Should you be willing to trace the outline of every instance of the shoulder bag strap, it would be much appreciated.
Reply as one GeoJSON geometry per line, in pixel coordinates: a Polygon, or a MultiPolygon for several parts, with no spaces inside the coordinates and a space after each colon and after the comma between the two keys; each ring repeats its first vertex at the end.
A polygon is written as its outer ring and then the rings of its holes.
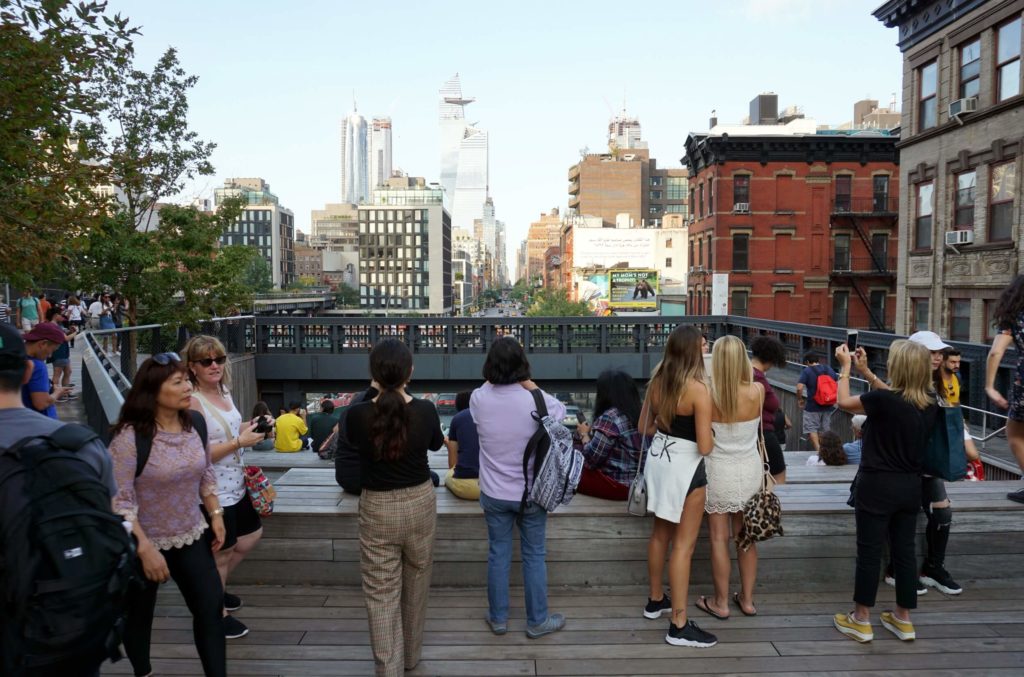
{"type": "Polygon", "coordinates": [[[769,484],[774,485],[774,479],[771,475],[767,453],[763,424],[764,420],[764,403],[766,395],[766,391],[763,384],[761,384],[760,406],[758,410],[758,421],[759,421],[757,442],[759,453],[762,463],[763,474],[762,481],[762,491],[770,490],[769,484]]]}
{"type": "MultiPolygon", "coordinates": [[[[230,441],[231,434],[231,429],[218,407],[197,390],[194,395],[200,402],[203,408],[204,412],[208,412],[214,418],[224,431],[227,441],[230,441]]],[[[240,464],[242,461],[240,453],[237,449],[234,454],[240,464]]]]}
{"type": "MultiPolygon", "coordinates": [[[[643,426],[641,433],[640,458],[636,475],[638,476],[642,473],[646,458],[647,437],[646,426],[643,426]]],[[[641,411],[641,419],[644,406],[646,406],[651,423],[656,425],[656,421],[652,410],[649,395],[650,390],[648,385],[648,390],[645,392],[645,396],[641,411]]]]}

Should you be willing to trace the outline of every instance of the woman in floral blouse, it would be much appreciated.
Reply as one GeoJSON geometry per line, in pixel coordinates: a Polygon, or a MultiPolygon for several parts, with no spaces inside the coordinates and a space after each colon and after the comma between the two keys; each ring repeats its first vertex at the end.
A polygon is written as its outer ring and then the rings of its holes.
{"type": "Polygon", "coordinates": [[[637,471],[641,452],[642,439],[637,427],[642,405],[638,390],[633,378],[623,371],[607,370],[597,378],[594,420],[592,425],[581,423],[577,428],[583,448],[584,469],[576,492],[583,494],[611,500],[625,501],[628,497],[629,487],[637,471]]]}
{"type": "Polygon", "coordinates": [[[136,675],[151,675],[150,640],[158,585],[173,577],[193,617],[194,639],[206,676],[226,676],[225,638],[221,618],[223,591],[213,554],[224,542],[223,512],[216,494],[216,478],[209,451],[196,427],[205,419],[194,419],[190,409],[192,388],[185,364],[176,353],[161,353],[143,362],[122,407],[120,418],[113,430],[110,446],[118,492],[114,500],[114,510],[130,522],[138,544],[137,554],[145,579],[143,588],[130,594],[123,643],[136,675]],[[139,473],[136,438],[151,440],[151,450],[139,473]],[[210,530],[198,506],[201,501],[210,517],[210,530]]]}

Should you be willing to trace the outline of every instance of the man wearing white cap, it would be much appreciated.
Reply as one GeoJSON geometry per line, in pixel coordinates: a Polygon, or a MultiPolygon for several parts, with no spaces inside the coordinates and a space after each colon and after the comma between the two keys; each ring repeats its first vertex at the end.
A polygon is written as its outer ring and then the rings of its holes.
{"type": "MultiPolygon", "coordinates": [[[[959,595],[963,589],[943,567],[947,548],[952,520],[951,504],[947,494],[944,481],[938,477],[923,475],[922,480],[922,506],[927,518],[926,535],[927,549],[919,580],[923,586],[934,587],[947,595],[959,595]]],[[[944,358],[943,351],[951,348],[933,331],[920,331],[910,335],[909,340],[924,345],[931,353],[931,365],[934,375],[941,366],[944,358]]],[[[868,381],[870,387],[888,389],[888,385],[871,372],[867,365],[866,354],[859,347],[855,360],[856,366],[868,381]]],[[[885,582],[894,585],[890,563],[885,576],[885,582]]],[[[940,398],[944,397],[944,392],[937,392],[940,398]]],[[[920,595],[927,588],[919,588],[920,595]]]]}

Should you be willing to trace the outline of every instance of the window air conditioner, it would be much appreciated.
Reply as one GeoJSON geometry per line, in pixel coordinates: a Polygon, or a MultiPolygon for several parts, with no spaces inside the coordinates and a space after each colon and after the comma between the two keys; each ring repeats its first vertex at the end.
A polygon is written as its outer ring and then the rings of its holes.
{"type": "Polygon", "coordinates": [[[704,270],[704,266],[702,265],[698,265],[697,268],[698,272],[703,272],[704,270]]]}
{"type": "Polygon", "coordinates": [[[733,209],[733,213],[750,213],[750,203],[735,203],[733,209]]]}
{"type": "Polygon", "coordinates": [[[957,118],[961,115],[967,113],[972,113],[977,111],[978,103],[978,97],[969,97],[956,100],[950,103],[948,111],[951,118],[957,118]]]}
{"type": "Polygon", "coordinates": [[[690,266],[689,267],[689,272],[691,273],[695,272],[696,268],[696,267],[692,265],[690,266]]]}
{"type": "Polygon", "coordinates": [[[954,230],[945,233],[945,244],[948,246],[956,246],[968,244],[972,244],[974,241],[974,232],[971,230],[954,230]]]}

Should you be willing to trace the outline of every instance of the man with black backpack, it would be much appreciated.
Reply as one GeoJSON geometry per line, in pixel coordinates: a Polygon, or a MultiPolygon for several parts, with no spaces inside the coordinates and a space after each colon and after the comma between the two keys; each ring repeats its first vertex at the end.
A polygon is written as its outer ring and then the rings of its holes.
{"type": "Polygon", "coordinates": [[[116,493],[111,460],[102,442],[89,428],[65,424],[24,408],[20,389],[34,370],[19,332],[10,324],[0,324],[0,619],[0,674],[12,677],[36,677],[54,675],[81,677],[98,675],[101,662],[119,656],[120,630],[122,625],[123,597],[131,581],[132,542],[119,517],[111,511],[111,497],[116,493]]]}
{"type": "Polygon", "coordinates": [[[831,417],[835,409],[837,398],[837,373],[828,365],[819,364],[819,355],[812,351],[804,355],[804,366],[796,386],[797,402],[803,409],[803,417],[802,431],[809,439],[816,453],[819,451],[819,434],[830,430],[831,417]]]}

